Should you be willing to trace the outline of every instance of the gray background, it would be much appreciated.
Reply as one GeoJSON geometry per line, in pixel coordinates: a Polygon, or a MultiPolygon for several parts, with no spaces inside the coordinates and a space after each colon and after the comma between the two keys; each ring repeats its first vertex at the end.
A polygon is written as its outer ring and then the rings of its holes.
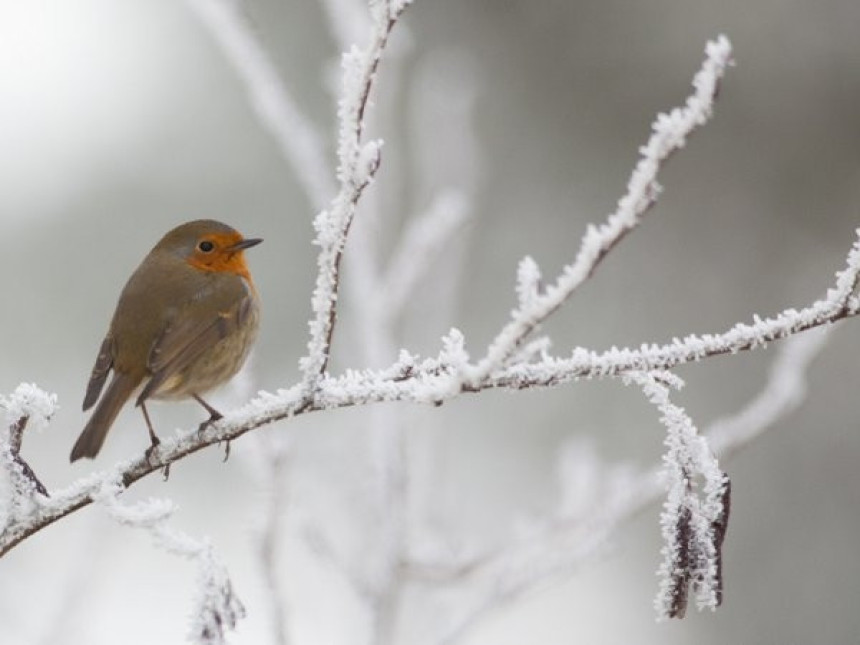
{"type": "MultiPolygon", "coordinates": [[[[421,96],[445,96],[448,74],[466,80],[474,94],[472,125],[479,157],[466,174],[475,191],[474,221],[462,243],[464,274],[452,308],[434,316],[433,275],[415,292],[416,320],[403,328],[402,345],[431,355],[450,325],[459,327],[478,356],[512,308],[515,263],[528,252],[550,277],[573,257],[584,226],[614,209],[655,113],[685,98],[706,40],[724,32],[733,41],[737,63],[724,84],[715,119],[674,158],[661,179],[666,191],[648,221],[616,250],[591,281],[546,327],[561,355],[575,344],[599,349],[725,329],[735,322],[806,304],[823,294],[854,238],[860,193],[860,5],[855,0],[682,2],[417,0],[393,42],[400,49],[399,92],[379,98],[387,119],[371,131],[386,140],[384,163],[373,191],[393,223],[427,205],[433,183],[422,177],[421,142],[445,132],[446,122],[422,107],[421,96]]],[[[0,10],[0,261],[5,284],[0,330],[0,391],[9,392],[24,379],[59,394],[61,409],[48,431],[27,438],[24,451],[50,488],[67,484],[94,466],[67,464],[68,452],[85,419],[78,404],[120,286],[158,237],[178,222],[203,216],[221,219],[267,242],[252,253],[252,269],[265,302],[264,324],[252,371],[254,388],[274,389],[294,383],[304,342],[314,270],[310,204],[248,105],[241,85],[200,23],[182,2],[90,0],[25,3],[1,0],[0,10]]],[[[725,550],[726,600],[722,610],[656,626],[651,606],[659,546],[656,506],[616,535],[612,556],[491,619],[471,634],[470,643],[847,643],[860,637],[858,536],[857,323],[843,324],[812,370],[810,395],[802,410],[725,465],[734,482],[733,516],[725,550]]],[[[437,410],[409,409],[418,444],[433,447],[420,478],[433,513],[464,534],[492,533],[552,507],[554,453],[569,437],[590,437],[602,458],[646,465],[659,459],[663,430],[637,391],[608,382],[579,384],[548,392],[471,396],[437,410]]],[[[146,536],[114,525],[91,508],[30,540],[0,561],[0,642],[180,642],[190,602],[193,568],[153,548],[146,536]],[[78,604],[64,616],[70,586],[78,604]]],[[[175,523],[195,535],[210,534],[228,562],[251,614],[236,643],[264,642],[265,611],[250,544],[259,495],[247,441],[238,442],[228,465],[213,450],[177,465],[167,486],[152,477],[129,496],[168,495],[182,506],[175,523]]],[[[316,2],[267,2],[247,5],[260,36],[304,110],[331,137],[334,109],[328,88],[338,51],[316,2]]],[[[343,490],[362,480],[363,470],[343,466],[364,444],[364,414],[338,413],[275,426],[296,440],[296,503],[307,514],[336,515],[349,501],[343,490]]],[[[739,407],[760,388],[773,352],[768,350],[682,368],[688,386],[677,399],[701,425],[739,407]]],[[[342,635],[356,609],[324,589],[297,554],[287,577],[293,593],[325,599],[296,619],[295,630],[316,642],[342,635]]],[[[102,468],[145,447],[144,427],[136,412],[125,411],[96,464],[102,468]]],[[[198,422],[196,407],[156,406],[156,424],[166,432],[198,422]]],[[[356,365],[348,309],[344,310],[333,369],[356,365]]],[[[216,399],[226,407],[248,395],[233,389],[216,399]]]]}

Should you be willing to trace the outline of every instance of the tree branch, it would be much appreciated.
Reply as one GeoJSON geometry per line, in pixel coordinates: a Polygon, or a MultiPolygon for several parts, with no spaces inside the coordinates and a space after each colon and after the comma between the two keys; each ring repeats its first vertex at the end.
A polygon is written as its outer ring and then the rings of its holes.
{"type": "Polygon", "coordinates": [[[668,158],[685,145],[687,137],[709,120],[725,69],[731,64],[731,45],[724,35],[706,46],[706,58],[700,70],[693,79],[694,93],[688,98],[684,107],[676,108],[668,114],[659,114],[652,125],[652,134],[648,141],[640,150],[641,157],[629,179],[627,192],[618,203],[617,208],[600,227],[589,226],[582,239],[579,251],[574,262],[564,268],[554,283],[513,311],[511,321],[503,328],[490,345],[485,356],[469,374],[469,379],[475,383],[485,379],[505,361],[537,326],[553,313],[590,277],[607,254],[620,243],[622,239],[640,223],[642,217],[655,203],[662,189],[657,180],[659,172],[668,158]]]}
{"type": "Polygon", "coordinates": [[[235,439],[256,428],[301,414],[387,401],[407,401],[436,404],[465,393],[475,393],[492,388],[519,390],[556,385],[580,378],[620,376],[627,372],[666,369],[712,356],[750,350],[816,327],[821,327],[860,313],[860,302],[851,294],[860,271],[860,242],[855,242],[848,257],[848,267],[837,275],[836,285],[825,298],[799,311],[790,309],[772,318],[757,321],[750,325],[740,324],[719,335],[692,336],[663,346],[645,344],[642,350],[616,349],[601,353],[578,350],[571,359],[546,358],[540,362],[505,367],[476,384],[463,384],[444,361],[431,359],[421,362],[404,352],[399,361],[384,370],[347,373],[338,377],[327,376],[320,381],[318,393],[312,404],[305,400],[303,383],[273,394],[262,393],[248,404],[206,428],[202,433],[190,431],[176,438],[164,439],[148,460],[144,455],[118,465],[106,472],[93,474],[78,485],[53,493],[49,500],[41,500],[39,514],[25,522],[11,523],[0,535],[0,557],[23,540],[63,517],[89,504],[105,478],[119,477],[126,488],[146,476],[209,446],[235,439]]]}
{"type": "Polygon", "coordinates": [[[306,399],[310,400],[315,394],[320,380],[327,368],[336,316],[336,306],[340,277],[340,265],[344,247],[357,204],[364,190],[372,180],[379,166],[381,141],[362,142],[364,115],[382,54],[392,30],[405,7],[406,2],[391,0],[373,3],[374,32],[371,44],[364,50],[354,49],[343,55],[343,96],[338,109],[339,132],[337,177],[340,183],[340,189],[329,210],[321,212],[313,221],[317,234],[314,243],[320,247],[317,263],[318,271],[315,289],[312,298],[314,317],[311,321],[307,355],[300,360],[306,399]]]}

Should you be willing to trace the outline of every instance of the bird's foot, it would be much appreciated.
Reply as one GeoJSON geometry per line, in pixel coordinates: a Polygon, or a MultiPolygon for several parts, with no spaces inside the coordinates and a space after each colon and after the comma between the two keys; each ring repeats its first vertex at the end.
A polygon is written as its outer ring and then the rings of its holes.
{"type": "MultiPolygon", "coordinates": [[[[145,454],[146,460],[151,464],[157,461],[157,457],[156,452],[160,446],[160,440],[152,433],[151,436],[152,442],[149,448],[146,449],[145,454]]],[[[161,469],[164,481],[168,481],[170,470],[170,463],[166,463],[161,469]]]]}

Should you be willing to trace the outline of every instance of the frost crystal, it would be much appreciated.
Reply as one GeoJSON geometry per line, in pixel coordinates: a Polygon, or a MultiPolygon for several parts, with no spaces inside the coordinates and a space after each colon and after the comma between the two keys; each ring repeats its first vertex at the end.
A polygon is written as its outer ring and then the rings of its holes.
{"type": "Polygon", "coordinates": [[[518,298],[518,304],[521,309],[526,309],[534,306],[540,290],[541,275],[539,267],[533,258],[526,256],[520,262],[518,266],[516,290],[518,298]]]}
{"type": "Polygon", "coordinates": [[[490,344],[485,358],[479,363],[472,376],[473,380],[484,378],[500,367],[539,323],[559,308],[591,275],[602,258],[628,233],[639,223],[641,217],[654,203],[661,190],[657,177],[662,165],[671,154],[682,147],[690,134],[710,118],[719,82],[730,62],[731,46],[723,35],[715,41],[707,45],[705,61],[693,80],[694,92],[687,100],[684,107],[674,109],[669,115],[659,114],[652,126],[652,134],[646,144],[639,149],[641,157],[629,179],[626,194],[619,200],[616,210],[599,226],[589,225],[581,240],[578,253],[573,263],[565,266],[560,275],[541,295],[535,295],[527,286],[529,280],[535,277],[535,267],[526,262],[520,266],[517,291],[520,305],[512,314],[512,319],[490,344]]]}
{"type": "Polygon", "coordinates": [[[245,615],[244,606],[235,594],[230,580],[224,567],[214,555],[208,544],[198,559],[199,567],[199,590],[191,630],[191,639],[199,645],[226,645],[226,631],[232,631],[245,615]]]}
{"type": "Polygon", "coordinates": [[[641,386],[646,396],[661,412],[661,421],[667,430],[664,470],[669,491],[661,515],[661,531],[664,541],[661,551],[664,559],[658,571],[659,589],[655,601],[658,619],[684,617],[690,587],[694,590],[698,609],[716,609],[722,601],[722,543],[728,523],[730,487],[728,478],[720,468],[705,439],[699,435],[692,421],[683,409],[670,402],[668,385],[677,388],[682,384],[677,376],[665,373],[629,373],[629,379],[641,386]]]}
{"type": "Polygon", "coordinates": [[[57,410],[57,395],[44,392],[34,384],[21,383],[9,398],[0,396],[0,406],[6,409],[6,426],[10,426],[23,418],[28,418],[28,426],[32,429],[40,430],[45,428],[53,415],[57,410]]]}
{"type": "Polygon", "coordinates": [[[234,630],[239,620],[245,616],[245,609],[233,590],[232,583],[224,566],[217,557],[209,540],[198,540],[183,532],[171,527],[168,522],[177,508],[171,500],[151,499],[128,505],[120,503],[118,497],[124,490],[118,480],[105,479],[93,499],[104,505],[113,519],[124,525],[147,530],[152,536],[155,543],[167,551],[196,562],[198,566],[198,592],[192,617],[191,640],[199,645],[226,645],[226,632],[234,630]]]}

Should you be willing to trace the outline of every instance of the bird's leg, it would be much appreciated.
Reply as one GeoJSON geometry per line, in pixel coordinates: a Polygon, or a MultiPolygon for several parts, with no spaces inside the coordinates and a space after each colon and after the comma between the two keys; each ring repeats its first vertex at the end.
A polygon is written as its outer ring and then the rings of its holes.
{"type": "MultiPolygon", "coordinates": [[[[151,441],[151,446],[146,450],[145,455],[148,461],[150,460],[155,449],[160,445],[160,441],[154,431],[150,417],[144,401],[141,401],[140,404],[150,437],[151,441]]],[[[165,482],[169,476],[170,464],[166,464],[163,469],[163,475],[165,482]]]]}
{"type": "Polygon", "coordinates": [[[213,423],[223,418],[223,415],[210,405],[196,393],[192,393],[192,397],[205,408],[210,415],[210,418],[201,423],[197,432],[201,432],[207,427],[213,423]]]}
{"type": "MultiPolygon", "coordinates": [[[[223,418],[223,415],[210,405],[196,393],[192,393],[192,397],[205,408],[210,415],[209,419],[202,422],[198,428],[198,432],[202,433],[209,425],[223,418]]],[[[226,440],[226,444],[224,460],[225,462],[229,458],[230,452],[230,441],[226,440]]]]}
{"type": "Polygon", "coordinates": [[[151,441],[151,446],[147,451],[147,455],[159,445],[160,441],[154,431],[151,420],[144,402],[141,400],[140,405],[147,427],[151,441]]]}

